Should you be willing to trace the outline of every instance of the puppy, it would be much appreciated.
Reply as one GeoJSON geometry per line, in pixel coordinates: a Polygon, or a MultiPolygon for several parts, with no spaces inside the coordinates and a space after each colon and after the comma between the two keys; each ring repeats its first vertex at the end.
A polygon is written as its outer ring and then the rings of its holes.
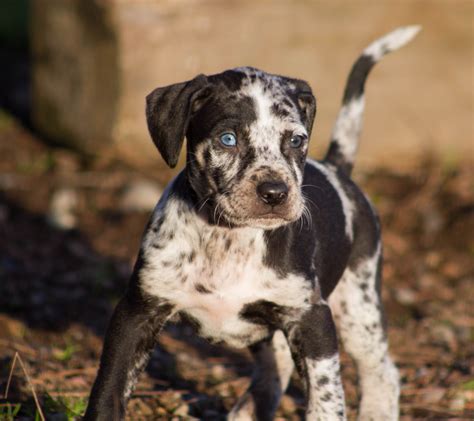
{"type": "Polygon", "coordinates": [[[137,377],[145,365],[164,324],[175,315],[191,320],[198,333],[213,342],[250,348],[257,365],[253,379],[248,389],[229,414],[229,420],[272,419],[295,366],[304,384],[307,404],[306,417],[312,420],[345,420],[344,394],[341,382],[336,323],[345,348],[357,364],[362,392],[359,415],[362,420],[395,420],[398,416],[399,384],[397,370],[389,357],[380,294],[382,251],[378,218],[368,200],[349,177],[353,166],[364,106],[364,83],[371,68],[385,54],[402,46],[415,36],[419,27],[403,27],[372,43],[357,60],[350,74],[328,152],[322,162],[307,159],[308,144],[316,111],[316,102],[309,85],[304,81],[271,74],[249,67],[238,68],[210,76],[200,75],[189,81],[154,90],[147,98],[146,114],[150,135],[168,166],[176,166],[185,135],[187,139],[186,167],[167,187],[149,222],[128,289],[116,308],[107,332],[99,371],[93,387],[85,420],[122,419],[137,377]]]}

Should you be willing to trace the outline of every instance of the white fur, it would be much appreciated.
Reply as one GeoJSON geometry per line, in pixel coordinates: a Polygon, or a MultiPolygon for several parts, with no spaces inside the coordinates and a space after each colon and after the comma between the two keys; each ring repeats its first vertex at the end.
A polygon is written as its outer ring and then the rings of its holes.
{"type": "Polygon", "coordinates": [[[355,270],[347,269],[329,300],[345,348],[356,361],[360,378],[362,393],[359,416],[359,420],[398,420],[398,408],[399,386],[398,372],[388,354],[388,346],[382,323],[380,307],[380,298],[376,290],[376,275],[378,263],[381,253],[380,244],[373,256],[361,262],[355,270]]]}
{"type": "Polygon", "coordinates": [[[358,148],[358,139],[362,130],[363,116],[365,105],[364,94],[358,98],[353,99],[342,107],[340,110],[335,123],[332,134],[332,139],[336,139],[341,150],[340,151],[347,161],[353,162],[358,148]]]}
{"type": "MultiPolygon", "coordinates": [[[[249,96],[254,100],[257,117],[256,121],[251,124],[250,128],[250,138],[251,144],[255,147],[257,154],[256,166],[264,164],[271,164],[273,170],[276,164],[281,166],[283,171],[288,172],[287,164],[281,152],[281,147],[280,143],[283,132],[287,130],[299,135],[308,136],[307,132],[300,118],[295,109],[288,109],[290,114],[285,117],[276,116],[271,110],[272,104],[279,103],[287,96],[279,86],[279,79],[270,75],[265,75],[265,81],[273,80],[274,87],[265,92],[263,82],[259,79],[242,87],[241,95],[249,96]]],[[[242,70],[248,73],[254,71],[243,68],[242,70]]],[[[307,149],[307,144],[302,147],[307,149]]]]}
{"type": "Polygon", "coordinates": [[[332,421],[345,419],[345,407],[344,392],[341,381],[339,355],[336,354],[327,358],[316,360],[306,359],[306,364],[308,372],[308,376],[312,385],[314,385],[309,392],[309,396],[306,414],[307,421],[316,420],[323,420],[332,421]],[[327,383],[318,385],[318,381],[323,378],[327,379],[327,383]]]}
{"type": "Polygon", "coordinates": [[[417,25],[401,27],[378,39],[372,43],[363,51],[363,55],[371,56],[376,61],[380,60],[385,54],[400,48],[413,39],[421,29],[421,26],[417,25]]]}

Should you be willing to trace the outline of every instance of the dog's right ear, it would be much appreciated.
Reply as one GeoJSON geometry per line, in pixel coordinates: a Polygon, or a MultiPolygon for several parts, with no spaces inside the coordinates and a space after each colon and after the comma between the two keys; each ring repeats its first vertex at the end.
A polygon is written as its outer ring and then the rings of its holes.
{"type": "Polygon", "coordinates": [[[146,98],[146,115],[148,128],[152,139],[164,160],[172,168],[176,166],[192,113],[196,111],[200,102],[202,102],[204,90],[209,84],[206,75],[198,75],[197,77],[189,81],[155,89],[146,98]]]}

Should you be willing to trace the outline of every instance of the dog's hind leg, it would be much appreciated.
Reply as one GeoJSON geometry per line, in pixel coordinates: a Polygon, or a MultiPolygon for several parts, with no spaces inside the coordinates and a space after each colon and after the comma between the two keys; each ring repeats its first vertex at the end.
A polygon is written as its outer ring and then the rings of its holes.
{"type": "Polygon", "coordinates": [[[329,302],[333,312],[345,350],[352,356],[356,363],[360,381],[362,396],[359,411],[359,420],[398,420],[398,412],[399,384],[398,372],[388,353],[388,344],[383,319],[381,298],[379,289],[382,263],[381,246],[379,245],[372,256],[359,259],[357,263],[347,268],[337,287],[329,298],[329,302]]]}
{"type": "Polygon", "coordinates": [[[272,420],[282,395],[286,389],[293,371],[294,365],[287,341],[285,337],[281,331],[276,331],[271,340],[263,341],[255,345],[250,348],[256,362],[256,366],[251,384],[245,394],[241,397],[228,416],[228,420],[232,421],[255,420],[272,420]]]}

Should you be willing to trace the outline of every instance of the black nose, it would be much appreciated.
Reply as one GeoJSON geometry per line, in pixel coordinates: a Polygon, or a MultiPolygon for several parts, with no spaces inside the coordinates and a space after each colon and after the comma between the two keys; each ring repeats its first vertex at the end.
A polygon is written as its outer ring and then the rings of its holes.
{"type": "Polygon", "coordinates": [[[285,201],[288,195],[288,187],[285,183],[281,182],[263,182],[257,186],[257,193],[260,198],[264,203],[274,206],[281,204],[285,201]]]}

